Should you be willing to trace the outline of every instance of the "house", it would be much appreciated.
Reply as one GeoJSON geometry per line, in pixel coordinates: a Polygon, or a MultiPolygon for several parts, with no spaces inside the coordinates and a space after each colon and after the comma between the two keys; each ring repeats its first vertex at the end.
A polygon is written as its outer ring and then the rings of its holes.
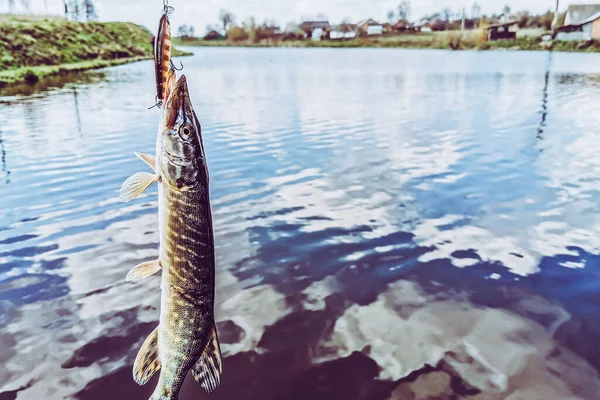
{"type": "Polygon", "coordinates": [[[568,6],[565,17],[564,26],[571,25],[576,25],[600,12],[600,4],[573,4],[568,6]]]}
{"type": "Polygon", "coordinates": [[[384,23],[383,26],[383,32],[385,33],[389,33],[393,32],[393,25],[389,23],[384,23]]]}
{"type": "Polygon", "coordinates": [[[518,21],[509,21],[511,22],[500,23],[491,25],[487,28],[488,38],[489,41],[506,40],[516,40],[516,31],[518,28],[518,21]]]}
{"type": "Polygon", "coordinates": [[[329,34],[329,38],[333,40],[347,40],[356,38],[357,34],[357,25],[353,24],[344,23],[335,27],[329,34]]]}
{"type": "Polygon", "coordinates": [[[600,10],[597,13],[583,20],[576,23],[572,23],[559,28],[556,37],[557,40],[566,41],[588,41],[594,39],[600,40],[600,10]]]}
{"type": "Polygon", "coordinates": [[[203,40],[223,40],[224,38],[225,37],[218,32],[214,30],[212,30],[206,34],[203,38],[203,40]]]}
{"type": "Polygon", "coordinates": [[[357,24],[359,33],[361,35],[369,36],[372,35],[379,35],[383,34],[383,25],[372,19],[368,19],[357,24]]]}
{"type": "Polygon", "coordinates": [[[415,30],[423,32],[431,32],[433,27],[431,20],[427,19],[423,19],[416,24],[415,25],[415,30]]]}
{"type": "Polygon", "coordinates": [[[260,29],[262,30],[262,35],[267,38],[276,38],[282,35],[282,33],[280,27],[276,26],[264,26],[260,29]]]}
{"type": "Polygon", "coordinates": [[[305,32],[305,37],[310,38],[314,40],[320,40],[332,29],[328,21],[305,21],[300,24],[300,29],[305,32]]]}
{"type": "Polygon", "coordinates": [[[292,22],[287,24],[286,25],[283,32],[282,37],[283,40],[301,40],[305,38],[305,34],[303,30],[300,27],[300,26],[292,22]]]}
{"type": "Polygon", "coordinates": [[[414,25],[408,22],[403,20],[399,20],[398,22],[393,25],[393,31],[398,32],[413,32],[418,30],[418,28],[414,25]]]}
{"type": "Polygon", "coordinates": [[[284,33],[295,33],[301,30],[300,26],[295,23],[291,22],[289,23],[287,23],[284,29],[284,33]]]}

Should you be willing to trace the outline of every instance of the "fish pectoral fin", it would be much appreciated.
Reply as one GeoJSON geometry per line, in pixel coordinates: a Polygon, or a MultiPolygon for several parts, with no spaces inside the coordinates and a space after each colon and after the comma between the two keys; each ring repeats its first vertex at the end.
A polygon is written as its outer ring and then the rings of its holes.
{"type": "Polygon", "coordinates": [[[138,152],[134,152],[134,153],[137,157],[143,161],[156,173],[156,157],[153,155],[146,153],[138,152]]]}
{"type": "Polygon", "coordinates": [[[133,377],[136,383],[143,386],[161,367],[158,350],[158,328],[157,326],[147,338],[142,345],[135,360],[133,368],[133,377]]]}
{"type": "Polygon", "coordinates": [[[153,183],[159,181],[159,176],[154,174],[146,173],[142,172],[138,172],[127,179],[123,184],[120,190],[120,200],[124,202],[130,201],[136,198],[140,195],[153,183]]]}
{"type": "Polygon", "coordinates": [[[131,282],[139,281],[148,277],[154,274],[159,271],[162,267],[159,260],[154,260],[140,264],[135,267],[128,273],[126,277],[126,281],[131,282]]]}
{"type": "Polygon", "coordinates": [[[192,369],[192,373],[196,381],[198,381],[207,393],[212,393],[220,383],[220,379],[222,372],[222,363],[220,347],[216,327],[214,325],[211,335],[202,355],[192,369]]]}

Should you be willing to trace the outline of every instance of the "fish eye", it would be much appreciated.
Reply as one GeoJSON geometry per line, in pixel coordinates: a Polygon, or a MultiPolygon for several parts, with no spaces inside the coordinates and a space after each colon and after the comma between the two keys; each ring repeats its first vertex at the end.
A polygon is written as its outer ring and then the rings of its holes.
{"type": "Polygon", "coordinates": [[[185,124],[180,127],[179,132],[180,136],[184,139],[189,139],[191,135],[192,131],[191,127],[189,125],[185,124]]]}

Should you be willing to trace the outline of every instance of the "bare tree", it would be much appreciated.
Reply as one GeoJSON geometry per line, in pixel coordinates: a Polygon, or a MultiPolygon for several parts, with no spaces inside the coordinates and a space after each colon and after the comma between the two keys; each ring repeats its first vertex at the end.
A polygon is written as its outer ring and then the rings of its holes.
{"type": "Polygon", "coordinates": [[[411,1],[409,0],[402,0],[398,6],[397,11],[397,16],[399,20],[408,21],[409,18],[411,13],[411,1]]]}
{"type": "Polygon", "coordinates": [[[233,23],[235,18],[233,14],[223,9],[222,8],[219,15],[219,19],[223,27],[223,31],[226,32],[229,25],[233,23]]]}
{"type": "Polygon", "coordinates": [[[444,8],[441,13],[444,21],[450,21],[450,20],[452,16],[452,10],[448,8],[444,8]]]}
{"type": "Polygon", "coordinates": [[[15,1],[13,0],[8,0],[9,9],[9,13],[11,14],[15,13],[14,12],[15,1]]]}
{"type": "Polygon", "coordinates": [[[93,1],[94,0],[82,0],[82,5],[85,15],[87,21],[94,21],[98,19],[97,15],[93,1]]]}
{"type": "Polygon", "coordinates": [[[387,18],[390,23],[393,23],[396,16],[394,10],[389,10],[387,14],[387,18]]]}
{"type": "Polygon", "coordinates": [[[72,20],[77,21],[79,20],[81,15],[81,11],[78,0],[71,0],[70,3],[71,3],[69,9],[70,9],[71,17],[72,20]]]}
{"type": "Polygon", "coordinates": [[[481,17],[481,6],[476,2],[474,2],[471,9],[471,18],[473,19],[477,19],[481,17]]]}
{"type": "Polygon", "coordinates": [[[31,13],[30,4],[30,0],[20,0],[21,5],[24,7],[27,12],[27,13],[31,13]]]}
{"type": "Polygon", "coordinates": [[[503,9],[503,13],[507,18],[508,16],[511,12],[511,7],[509,5],[505,5],[503,9]]]}

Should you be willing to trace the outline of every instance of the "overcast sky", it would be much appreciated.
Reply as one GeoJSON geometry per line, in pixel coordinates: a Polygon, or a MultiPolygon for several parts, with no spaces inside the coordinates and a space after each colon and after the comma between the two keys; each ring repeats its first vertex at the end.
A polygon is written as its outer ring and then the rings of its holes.
{"type": "MultiPolygon", "coordinates": [[[[382,20],[386,18],[387,11],[396,7],[400,0],[170,0],[170,4],[176,8],[171,20],[175,28],[183,24],[190,24],[203,33],[207,24],[216,24],[220,8],[233,12],[238,22],[252,15],[260,22],[266,18],[273,19],[281,24],[299,19],[304,16],[326,15],[332,23],[348,18],[354,21],[370,17],[382,20]]],[[[119,20],[135,22],[155,31],[161,11],[163,0],[95,0],[100,19],[104,21],[114,21],[119,20]]],[[[500,13],[506,3],[514,10],[526,9],[537,12],[545,11],[555,6],[555,0],[478,0],[484,13],[500,13]]],[[[470,10],[473,0],[412,0],[412,19],[440,10],[446,7],[456,11],[463,7],[470,10]]],[[[49,13],[62,13],[62,0],[47,0],[49,13]]],[[[45,0],[30,0],[34,13],[43,13],[45,9],[45,0]]],[[[600,0],[573,0],[577,3],[599,3],[600,0]]],[[[7,11],[7,0],[0,0],[2,13],[7,11]]],[[[561,0],[561,8],[566,8],[568,1],[561,0]]]]}

